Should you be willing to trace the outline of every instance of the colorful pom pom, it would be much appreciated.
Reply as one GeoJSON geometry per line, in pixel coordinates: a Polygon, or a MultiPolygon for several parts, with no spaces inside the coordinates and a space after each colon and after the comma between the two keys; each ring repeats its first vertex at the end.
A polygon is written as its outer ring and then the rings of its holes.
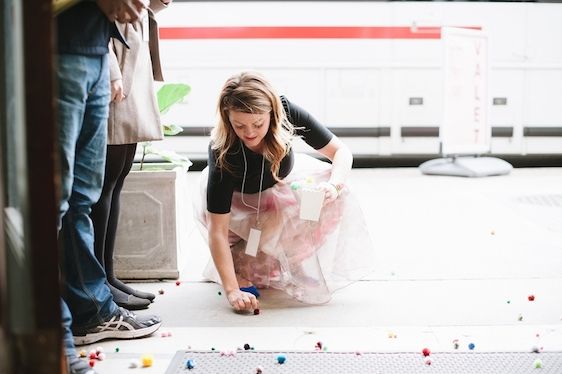
{"type": "Polygon", "coordinates": [[[191,359],[188,359],[186,362],[186,368],[190,370],[194,369],[196,365],[195,366],[195,361],[191,359]]]}
{"type": "Polygon", "coordinates": [[[533,346],[531,350],[532,350],[533,353],[540,353],[540,349],[539,347],[535,345],[536,346],[533,346]]]}
{"type": "Polygon", "coordinates": [[[459,348],[459,341],[460,340],[457,339],[453,340],[453,345],[455,350],[458,350],[459,348]]]}
{"type": "Polygon", "coordinates": [[[153,365],[154,359],[152,355],[143,355],[141,358],[142,366],[145,367],[150,367],[153,365]]]}

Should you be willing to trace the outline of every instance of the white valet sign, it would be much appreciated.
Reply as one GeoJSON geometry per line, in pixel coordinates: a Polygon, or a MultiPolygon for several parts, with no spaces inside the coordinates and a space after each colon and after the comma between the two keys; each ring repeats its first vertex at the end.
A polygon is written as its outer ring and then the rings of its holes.
{"type": "Polygon", "coordinates": [[[430,160],[420,165],[420,169],[424,174],[475,177],[508,174],[512,168],[510,164],[498,158],[480,156],[491,151],[491,127],[488,121],[488,40],[486,34],[481,30],[444,27],[442,31],[442,37],[444,54],[443,73],[443,115],[439,133],[442,158],[430,160]]]}

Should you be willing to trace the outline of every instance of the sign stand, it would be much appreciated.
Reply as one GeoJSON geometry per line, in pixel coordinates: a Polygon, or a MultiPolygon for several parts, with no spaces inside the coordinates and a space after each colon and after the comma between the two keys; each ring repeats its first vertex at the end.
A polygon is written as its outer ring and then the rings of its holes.
{"type": "Polygon", "coordinates": [[[425,162],[418,167],[423,174],[474,177],[478,177],[507,174],[512,170],[512,165],[503,160],[493,157],[480,157],[481,154],[489,153],[491,149],[491,128],[488,123],[487,108],[488,50],[487,36],[483,31],[479,30],[444,27],[442,31],[442,39],[444,43],[444,49],[443,80],[444,84],[443,95],[443,118],[440,130],[440,152],[443,157],[425,162]]]}
{"type": "Polygon", "coordinates": [[[493,157],[465,156],[440,158],[427,161],[420,165],[419,168],[423,174],[432,175],[456,176],[471,177],[481,177],[507,174],[512,170],[512,165],[501,159],[493,157]]]}

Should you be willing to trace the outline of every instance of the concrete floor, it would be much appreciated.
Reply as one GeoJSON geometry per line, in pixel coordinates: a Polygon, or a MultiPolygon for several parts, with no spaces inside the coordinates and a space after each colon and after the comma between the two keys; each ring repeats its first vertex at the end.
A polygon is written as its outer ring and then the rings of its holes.
{"type": "MultiPolygon", "coordinates": [[[[173,281],[135,284],[136,288],[157,293],[160,288],[165,291],[148,310],[139,312],[159,314],[164,320],[162,328],[151,337],[132,341],[106,341],[82,348],[88,350],[101,345],[107,354],[107,360],[95,363],[100,374],[129,372],[129,363],[145,354],[154,355],[153,367],[141,369],[143,373],[164,373],[176,351],[185,349],[204,350],[233,350],[248,343],[257,350],[313,350],[319,340],[331,351],[419,352],[425,346],[436,352],[455,351],[453,340],[458,339],[459,351],[468,351],[468,343],[474,343],[477,351],[531,351],[534,345],[546,351],[562,351],[562,168],[516,169],[508,176],[473,179],[450,177],[424,176],[415,168],[396,169],[354,169],[349,183],[363,202],[364,211],[376,248],[377,268],[370,278],[352,285],[336,293],[329,305],[307,306],[290,300],[278,291],[267,290],[262,293],[260,316],[233,313],[217,285],[201,280],[201,272],[209,257],[208,249],[196,228],[190,234],[191,247],[179,287],[173,281]],[[535,295],[535,301],[528,301],[529,295],[535,295]],[[170,331],[171,337],[161,337],[170,331]]],[[[190,171],[189,177],[194,186],[200,173],[190,171]]]]}

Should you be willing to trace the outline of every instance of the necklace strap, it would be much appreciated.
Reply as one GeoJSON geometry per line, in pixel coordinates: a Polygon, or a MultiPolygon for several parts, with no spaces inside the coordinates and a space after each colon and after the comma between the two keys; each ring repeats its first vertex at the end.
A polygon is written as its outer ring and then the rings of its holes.
{"type": "Polygon", "coordinates": [[[244,189],[246,178],[248,165],[243,143],[240,139],[240,142],[244,160],[244,173],[242,183],[241,194],[241,198],[242,202],[245,206],[253,209],[257,211],[256,219],[256,223],[259,228],[260,223],[259,219],[261,200],[261,196],[263,184],[264,172],[265,156],[264,158],[262,154],[262,165],[261,170],[260,183],[258,195],[258,203],[257,207],[247,204],[244,199],[244,189]]]}

